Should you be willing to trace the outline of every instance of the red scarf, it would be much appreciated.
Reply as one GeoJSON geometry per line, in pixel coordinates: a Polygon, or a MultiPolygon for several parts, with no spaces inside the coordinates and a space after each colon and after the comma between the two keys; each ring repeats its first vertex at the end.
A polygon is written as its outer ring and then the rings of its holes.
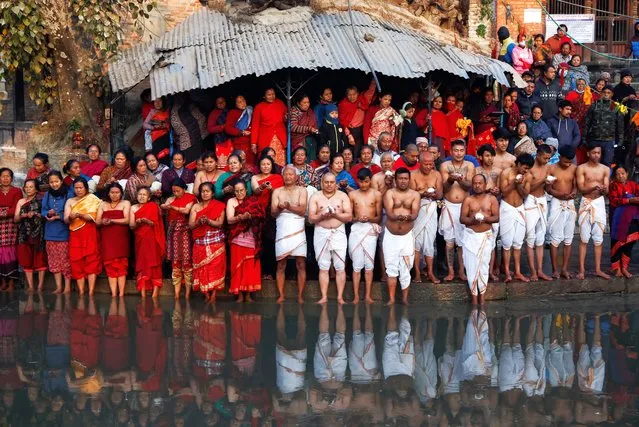
{"type": "Polygon", "coordinates": [[[245,198],[242,203],[238,204],[235,208],[235,214],[240,215],[248,212],[251,216],[251,220],[238,222],[230,226],[229,241],[233,241],[236,237],[245,232],[252,232],[255,237],[255,245],[258,255],[261,251],[261,244],[263,227],[266,217],[266,212],[257,196],[252,195],[245,198]]]}
{"type": "Polygon", "coordinates": [[[159,207],[154,202],[147,202],[135,212],[135,220],[145,218],[153,221],[154,225],[153,227],[154,231],[155,240],[163,256],[166,251],[166,245],[164,229],[164,225],[160,213],[159,207]]]}

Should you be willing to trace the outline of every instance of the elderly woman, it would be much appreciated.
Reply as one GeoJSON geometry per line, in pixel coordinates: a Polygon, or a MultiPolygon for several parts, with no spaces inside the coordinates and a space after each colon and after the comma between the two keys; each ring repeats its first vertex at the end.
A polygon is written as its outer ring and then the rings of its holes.
{"type": "Polygon", "coordinates": [[[251,150],[251,125],[253,113],[253,107],[248,106],[244,96],[238,95],[235,99],[235,108],[229,111],[226,120],[224,129],[226,134],[230,136],[231,143],[233,149],[240,149],[247,152],[249,162],[254,163],[255,154],[251,150]]]}
{"type": "Polygon", "coordinates": [[[162,261],[164,257],[166,246],[164,227],[160,210],[157,204],[151,202],[151,194],[148,187],[139,187],[137,194],[137,204],[130,209],[129,224],[134,233],[135,239],[135,251],[137,287],[144,299],[147,291],[152,291],[152,296],[156,298],[162,285],[162,261]]]}
{"type": "Polygon", "coordinates": [[[339,189],[347,193],[356,190],[358,187],[355,181],[349,172],[344,169],[344,158],[342,154],[334,154],[331,158],[329,169],[331,173],[335,174],[336,179],[339,189]]]}
{"type": "Polygon", "coordinates": [[[276,98],[275,90],[269,87],[264,94],[264,101],[259,103],[254,110],[251,125],[251,152],[256,153],[267,147],[272,147],[276,154],[275,159],[276,163],[283,165],[286,160],[286,154],[285,149],[287,140],[285,122],[286,124],[287,109],[286,105],[280,100],[276,98]]]}
{"type": "Polygon", "coordinates": [[[589,85],[590,79],[590,75],[586,66],[587,65],[582,64],[582,59],[580,54],[574,54],[568,64],[568,68],[566,76],[564,80],[564,84],[562,90],[566,93],[577,88],[577,80],[581,79],[585,80],[587,86],[589,85]]]}
{"type": "Polygon", "coordinates": [[[294,168],[295,166],[297,177],[297,185],[305,187],[311,186],[317,188],[319,184],[314,168],[306,162],[307,158],[307,153],[305,147],[299,147],[294,150],[292,159],[294,168]]]}
{"type": "Polygon", "coordinates": [[[191,232],[188,226],[188,219],[192,206],[197,202],[197,198],[193,195],[186,192],[186,183],[179,178],[173,180],[172,187],[173,196],[168,198],[165,203],[160,206],[161,209],[167,212],[167,220],[168,224],[167,235],[167,258],[172,264],[172,282],[174,286],[175,295],[175,299],[179,299],[181,290],[182,282],[185,286],[185,298],[189,299],[192,283],[192,245],[191,232]]]}
{"type": "Polygon", "coordinates": [[[229,292],[238,295],[238,302],[252,302],[251,293],[261,290],[261,264],[259,255],[262,249],[261,244],[261,237],[265,216],[265,211],[256,196],[248,196],[245,181],[237,180],[232,184],[235,196],[228,201],[226,209],[226,215],[230,230],[229,236],[231,255],[230,265],[231,271],[231,284],[229,292]]]}
{"type": "Polygon", "coordinates": [[[103,264],[107,276],[112,297],[118,296],[123,297],[126,283],[126,277],[128,269],[128,261],[130,254],[130,238],[129,219],[131,204],[128,200],[124,200],[124,190],[117,182],[108,185],[105,196],[98,211],[97,223],[100,228],[100,245],[103,264]]]}
{"type": "Polygon", "coordinates": [[[44,235],[49,271],[53,274],[56,285],[56,289],[53,293],[71,293],[71,269],[69,257],[69,229],[68,225],[64,223],[64,209],[67,199],[75,195],[69,195],[68,187],[63,183],[62,174],[58,171],[52,171],[49,177],[49,189],[43,198],[41,215],[46,219],[44,235]],[[64,291],[62,287],[62,280],[64,276],[64,291]]]}
{"type": "Polygon", "coordinates": [[[100,175],[100,179],[96,187],[97,191],[100,192],[104,191],[107,185],[122,180],[128,180],[132,173],[130,165],[130,155],[128,150],[120,149],[115,152],[113,163],[111,166],[106,167],[100,175]]]}
{"type": "Polygon", "coordinates": [[[39,198],[43,198],[44,194],[48,189],[48,179],[51,169],[49,163],[49,156],[44,153],[36,153],[32,159],[32,166],[27,172],[26,179],[35,179],[39,190],[39,198]]]}
{"type": "Polygon", "coordinates": [[[402,123],[403,119],[391,106],[392,96],[389,92],[381,92],[378,97],[378,104],[368,108],[365,115],[363,132],[365,143],[377,148],[377,142],[379,135],[383,132],[387,132],[391,134],[393,141],[392,150],[398,152],[399,146],[396,136],[396,130],[398,125],[402,123]]]}
{"type": "Polygon", "coordinates": [[[239,155],[234,154],[230,156],[228,161],[229,171],[221,175],[217,180],[215,184],[215,196],[217,200],[226,201],[233,197],[234,191],[233,186],[233,182],[239,179],[246,184],[248,196],[252,195],[252,191],[250,184],[253,175],[242,170],[242,161],[239,155]]]}
{"type": "Polygon", "coordinates": [[[193,246],[192,256],[193,266],[193,290],[203,292],[206,301],[215,302],[216,292],[224,289],[226,273],[226,252],[224,228],[225,204],[214,199],[214,186],[209,182],[203,182],[198,189],[200,196],[201,202],[194,205],[189,216],[189,226],[192,230],[193,246]]]}
{"type": "Polygon", "coordinates": [[[152,143],[151,151],[155,154],[159,161],[167,165],[169,164],[170,144],[170,112],[167,107],[165,98],[164,97],[153,100],[153,107],[145,119],[143,125],[143,129],[150,131],[152,143]]]}
{"type": "Polygon", "coordinates": [[[290,113],[291,133],[291,144],[293,148],[300,146],[304,146],[311,155],[313,157],[317,147],[317,136],[319,132],[315,114],[310,107],[310,98],[306,95],[301,95],[298,99],[296,103],[291,109],[290,113]]]}
{"type": "Polygon", "coordinates": [[[542,119],[543,115],[543,110],[541,106],[535,105],[531,111],[531,117],[525,121],[528,128],[528,134],[538,146],[541,143],[542,145],[547,138],[552,136],[551,131],[546,122],[542,119]]]}
{"type": "Polygon", "coordinates": [[[126,184],[125,193],[127,200],[135,201],[137,197],[137,189],[142,186],[149,187],[152,185],[155,180],[154,175],[148,171],[147,165],[145,159],[141,157],[135,157],[132,163],[135,172],[129,177],[126,184]]]}
{"type": "Polygon", "coordinates": [[[81,167],[79,161],[75,159],[69,159],[62,168],[62,172],[66,174],[64,179],[64,183],[67,187],[71,189],[70,193],[70,197],[73,197],[73,193],[72,186],[73,182],[76,178],[81,177],[90,182],[91,177],[86,175],[81,172],[81,167]]]}
{"type": "Polygon", "coordinates": [[[151,152],[147,152],[144,156],[146,163],[148,171],[154,176],[154,181],[161,183],[163,175],[169,168],[168,166],[164,164],[159,162],[156,155],[151,152]]]}
{"type": "Polygon", "coordinates": [[[14,174],[12,170],[8,168],[0,168],[0,277],[2,281],[2,291],[8,290],[13,291],[14,287],[14,280],[18,278],[17,245],[17,235],[18,231],[14,219],[17,203],[22,197],[22,192],[19,188],[12,186],[14,174]]]}
{"type": "Polygon", "coordinates": [[[24,271],[28,288],[28,292],[34,292],[34,271],[38,272],[38,285],[37,289],[40,293],[43,288],[44,279],[47,268],[44,238],[44,228],[45,220],[41,213],[42,207],[42,203],[37,199],[38,188],[35,179],[27,179],[24,184],[23,189],[26,197],[18,201],[14,216],[14,220],[18,225],[18,262],[24,271]]]}
{"type": "Polygon", "coordinates": [[[197,197],[199,194],[199,187],[203,182],[210,182],[213,186],[224,172],[217,168],[218,158],[214,152],[204,152],[201,157],[203,168],[196,173],[194,184],[194,193],[197,197]]]}
{"type": "Polygon", "coordinates": [[[181,178],[187,185],[194,183],[195,178],[195,174],[192,170],[185,167],[185,157],[183,153],[179,151],[173,152],[172,159],[173,167],[163,173],[162,180],[162,194],[166,197],[170,197],[172,193],[172,182],[177,178],[181,178]]]}
{"type": "Polygon", "coordinates": [[[611,239],[611,259],[613,272],[618,277],[632,277],[629,269],[633,248],[639,237],[639,184],[628,179],[627,169],[621,165],[614,168],[614,177],[610,184],[609,198],[611,210],[611,225],[610,229],[611,239]]]}
{"type": "Polygon", "coordinates": [[[91,177],[95,176],[99,176],[105,168],[109,166],[107,162],[99,158],[102,153],[100,146],[97,144],[91,144],[86,147],[86,153],[88,157],[88,161],[84,161],[80,163],[81,168],[81,172],[85,175],[91,177]]]}

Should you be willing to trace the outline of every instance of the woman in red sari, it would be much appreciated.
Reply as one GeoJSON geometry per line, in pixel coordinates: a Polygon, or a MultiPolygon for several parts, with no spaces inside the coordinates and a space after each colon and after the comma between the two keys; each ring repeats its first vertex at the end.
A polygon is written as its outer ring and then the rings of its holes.
{"type": "Polygon", "coordinates": [[[111,292],[112,297],[118,295],[123,298],[128,268],[128,260],[130,253],[130,239],[129,220],[131,203],[123,198],[124,194],[122,187],[117,183],[107,185],[106,195],[98,211],[97,223],[100,228],[101,253],[111,292]]]}
{"type": "Polygon", "coordinates": [[[14,280],[18,278],[17,245],[17,226],[14,221],[14,216],[17,203],[22,197],[22,191],[18,188],[12,185],[14,175],[12,170],[8,168],[0,168],[0,277],[2,284],[0,291],[14,291],[14,280]]]}
{"type": "Polygon", "coordinates": [[[164,98],[159,98],[153,101],[154,107],[146,117],[143,124],[143,129],[150,131],[152,143],[152,151],[156,156],[160,162],[169,165],[170,161],[170,110],[168,109],[164,98]]]}
{"type": "Polygon", "coordinates": [[[286,152],[285,148],[287,143],[286,128],[285,126],[287,113],[287,107],[281,100],[277,99],[274,89],[270,88],[265,91],[264,100],[255,107],[251,123],[251,151],[256,154],[263,149],[270,146],[275,150],[277,164],[284,164],[286,160],[286,152]]]}
{"type": "MultiPolygon", "coordinates": [[[[251,150],[251,125],[253,114],[253,107],[248,106],[244,96],[238,95],[235,99],[235,108],[229,111],[225,123],[224,132],[230,136],[230,141],[232,148],[226,156],[228,156],[233,149],[239,149],[243,150],[247,153],[249,162],[254,164],[255,154],[251,150]]],[[[218,146],[220,144],[216,144],[216,151],[218,146]]]]}
{"type": "Polygon", "coordinates": [[[257,196],[247,196],[246,184],[240,179],[233,184],[235,197],[228,201],[226,209],[227,221],[230,227],[230,233],[229,237],[231,253],[231,285],[229,292],[238,295],[238,302],[244,302],[244,293],[246,293],[246,302],[253,302],[250,293],[261,290],[261,264],[259,256],[261,249],[261,234],[265,218],[265,211],[257,196]]]}
{"type": "Polygon", "coordinates": [[[191,211],[189,219],[189,226],[192,230],[193,242],[193,251],[192,255],[193,267],[193,289],[201,291],[205,296],[206,301],[215,302],[216,292],[224,289],[226,270],[226,258],[225,235],[223,229],[225,217],[225,204],[214,199],[214,186],[209,182],[203,182],[199,188],[201,202],[194,205],[191,211]]]}
{"type": "MultiPolygon", "coordinates": [[[[430,115],[430,122],[432,129],[432,139],[431,144],[438,144],[442,149],[447,157],[450,153],[450,139],[448,119],[443,109],[443,98],[440,96],[436,96],[433,100],[430,115]]],[[[428,134],[427,130],[425,134],[428,134]]]]}
{"type": "Polygon", "coordinates": [[[176,178],[172,183],[172,190],[173,196],[169,197],[165,203],[160,206],[161,209],[167,212],[167,220],[168,224],[167,235],[167,259],[172,262],[172,282],[174,286],[175,298],[179,299],[181,290],[182,282],[184,282],[186,299],[190,298],[190,294],[192,283],[192,246],[191,231],[188,225],[188,219],[191,208],[197,202],[197,198],[192,194],[186,192],[187,184],[180,178],[176,178]]]}
{"type": "Polygon", "coordinates": [[[162,285],[162,262],[166,247],[164,227],[160,210],[157,204],[151,202],[151,193],[149,187],[139,187],[137,194],[138,204],[131,207],[129,224],[135,235],[135,251],[136,265],[137,287],[144,299],[147,291],[152,290],[152,296],[156,298],[162,285]]]}
{"type": "Polygon", "coordinates": [[[100,146],[96,144],[91,144],[86,147],[86,153],[89,159],[88,161],[84,161],[80,163],[81,171],[82,173],[91,178],[95,176],[99,176],[103,171],[103,170],[110,165],[105,161],[100,159],[100,156],[102,152],[100,146]]]}

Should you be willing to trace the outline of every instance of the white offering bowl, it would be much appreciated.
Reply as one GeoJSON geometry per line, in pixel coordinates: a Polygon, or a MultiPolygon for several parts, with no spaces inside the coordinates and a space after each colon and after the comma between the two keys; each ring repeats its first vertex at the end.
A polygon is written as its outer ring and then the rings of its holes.
{"type": "Polygon", "coordinates": [[[427,189],[427,193],[435,193],[436,190],[434,190],[436,189],[431,187],[427,189]]]}
{"type": "Polygon", "coordinates": [[[479,212],[475,214],[475,219],[477,219],[479,221],[483,221],[485,218],[485,216],[480,212],[479,212]]]}

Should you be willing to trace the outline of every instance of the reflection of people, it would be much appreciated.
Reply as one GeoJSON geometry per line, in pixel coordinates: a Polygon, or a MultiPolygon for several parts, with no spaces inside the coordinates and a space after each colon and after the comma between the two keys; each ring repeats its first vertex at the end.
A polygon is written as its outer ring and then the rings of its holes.
{"type": "Polygon", "coordinates": [[[261,337],[261,315],[257,314],[247,313],[231,312],[231,356],[234,369],[238,371],[243,377],[248,377],[253,376],[257,362],[258,352],[257,346],[259,346],[261,337]]]}
{"type": "Polygon", "coordinates": [[[573,387],[575,372],[575,367],[573,357],[573,353],[574,345],[571,338],[572,334],[568,324],[568,319],[560,314],[557,314],[553,320],[550,331],[550,346],[546,360],[548,379],[550,386],[554,388],[561,387],[569,389],[573,387]],[[559,328],[561,328],[561,336],[562,340],[560,342],[560,335],[559,328]]]}
{"type": "Polygon", "coordinates": [[[423,404],[437,397],[437,362],[434,353],[434,328],[436,319],[432,319],[422,318],[417,324],[415,334],[416,350],[415,387],[417,395],[423,404]]]}
{"type": "Polygon", "coordinates": [[[606,365],[602,355],[601,327],[600,316],[596,314],[593,318],[594,327],[593,331],[592,346],[588,345],[586,339],[586,330],[585,315],[582,314],[577,317],[577,342],[579,346],[579,357],[577,365],[577,376],[579,388],[585,392],[601,393],[603,389],[606,365]]]}
{"type": "Polygon", "coordinates": [[[526,342],[524,368],[524,378],[523,389],[528,397],[539,396],[544,396],[546,385],[546,351],[544,347],[544,340],[543,317],[535,315],[531,317],[528,330],[526,336],[526,342]]]}
{"type": "Polygon", "coordinates": [[[520,317],[515,318],[511,336],[511,317],[507,316],[505,322],[503,340],[500,351],[499,360],[499,388],[502,398],[502,406],[508,407],[508,413],[515,409],[517,405],[521,403],[520,400],[523,394],[524,376],[524,356],[520,341],[520,317]]]}
{"type": "Polygon", "coordinates": [[[486,314],[483,310],[473,309],[469,316],[462,346],[461,353],[461,357],[462,379],[470,381],[477,377],[487,377],[490,379],[494,362],[489,337],[489,326],[486,314]]]}

